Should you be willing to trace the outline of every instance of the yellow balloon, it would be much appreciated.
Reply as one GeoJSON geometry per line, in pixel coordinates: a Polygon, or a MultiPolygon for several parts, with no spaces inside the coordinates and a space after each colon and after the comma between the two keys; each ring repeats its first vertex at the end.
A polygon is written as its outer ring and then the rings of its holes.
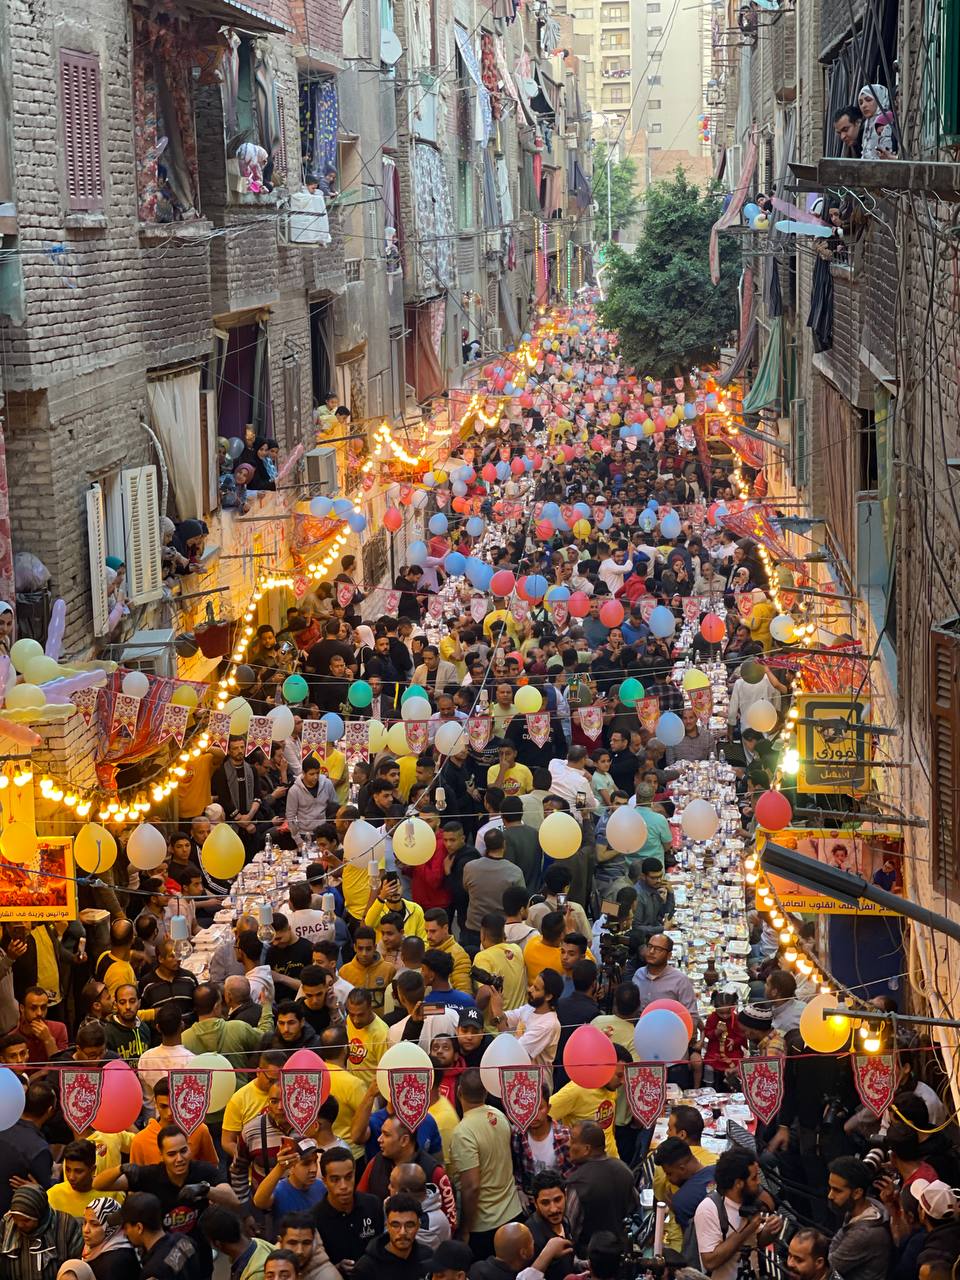
{"type": "Polygon", "coordinates": [[[387,729],[379,720],[371,720],[369,723],[369,748],[370,752],[375,754],[380,752],[387,745],[388,737],[387,729]]]}
{"type": "Polygon", "coordinates": [[[614,412],[610,416],[610,425],[614,427],[621,425],[621,417],[619,413],[614,412]]]}
{"type": "Polygon", "coordinates": [[[446,471],[442,470],[434,470],[434,475],[438,484],[442,484],[445,483],[448,477],[446,471]]]}
{"type": "Polygon", "coordinates": [[[22,863],[31,861],[37,853],[38,839],[36,834],[28,823],[20,822],[8,824],[0,837],[0,850],[5,858],[11,862],[22,863]]]}
{"type": "Polygon", "coordinates": [[[436,850],[436,836],[432,829],[423,819],[410,817],[400,823],[394,832],[392,837],[394,853],[400,862],[409,866],[422,865],[430,861],[436,850]]]}
{"type": "Polygon", "coordinates": [[[27,683],[16,686],[7,693],[5,701],[6,708],[13,710],[37,709],[45,705],[45,696],[42,691],[36,684],[27,683]]]}
{"type": "Polygon", "coordinates": [[[237,735],[246,734],[252,714],[252,709],[246,699],[238,696],[230,700],[224,707],[224,711],[231,715],[230,728],[231,734],[237,735]]]}
{"type": "Polygon", "coordinates": [[[117,845],[114,836],[98,823],[87,823],[82,827],[75,840],[74,847],[74,855],[77,866],[82,870],[89,873],[98,873],[108,870],[115,863],[117,855],[117,845]]]}
{"type": "Polygon", "coordinates": [[[214,879],[226,881],[231,880],[239,873],[245,862],[245,851],[242,841],[235,831],[226,823],[219,823],[206,838],[201,849],[201,862],[203,867],[214,879]]]}
{"type": "Polygon", "coordinates": [[[409,752],[409,746],[407,740],[405,723],[398,721],[389,727],[386,740],[388,750],[396,756],[404,755],[409,752]]]}
{"type": "Polygon", "coordinates": [[[62,674],[59,664],[52,658],[42,653],[29,658],[24,665],[23,674],[27,682],[38,685],[50,680],[59,678],[62,674]]]}
{"type": "Polygon", "coordinates": [[[822,1014],[827,1010],[838,1006],[838,997],[834,994],[818,995],[808,1002],[801,1015],[799,1029],[806,1045],[815,1052],[833,1053],[845,1047],[850,1037],[852,1024],[849,1019],[835,1016],[824,1019],[822,1014]]]}
{"type": "Polygon", "coordinates": [[[694,690],[708,687],[710,683],[708,676],[702,671],[696,668],[691,668],[684,672],[683,681],[683,688],[686,690],[694,690]]]}
{"type": "Polygon", "coordinates": [[[540,691],[531,686],[521,686],[515,694],[514,703],[518,712],[525,714],[533,714],[540,711],[543,700],[540,691]]]}
{"type": "Polygon", "coordinates": [[[185,706],[192,709],[198,705],[199,697],[196,690],[191,685],[181,685],[175,690],[170,699],[171,704],[181,706],[185,706]]]}
{"type": "Polygon", "coordinates": [[[44,655],[43,647],[35,640],[31,638],[22,638],[14,643],[10,650],[10,659],[16,670],[22,674],[26,665],[30,658],[44,655]]]}
{"type": "Polygon", "coordinates": [[[579,519],[574,524],[572,529],[573,535],[579,539],[586,539],[591,534],[591,526],[589,521],[585,519],[579,519]]]}
{"type": "Polygon", "coordinates": [[[648,417],[642,425],[643,435],[649,437],[656,433],[656,427],[653,421],[648,417]]]}
{"type": "Polygon", "coordinates": [[[555,859],[560,860],[572,857],[580,848],[582,841],[582,829],[574,817],[569,813],[558,811],[545,818],[539,829],[539,837],[541,846],[546,854],[555,859]]]}

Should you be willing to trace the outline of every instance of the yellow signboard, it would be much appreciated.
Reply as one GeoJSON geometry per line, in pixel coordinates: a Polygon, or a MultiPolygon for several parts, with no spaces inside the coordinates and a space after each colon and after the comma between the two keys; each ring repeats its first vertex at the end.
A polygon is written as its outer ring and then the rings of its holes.
{"type": "MultiPolygon", "coordinates": [[[[781,847],[788,848],[830,867],[855,874],[884,890],[903,895],[902,865],[903,855],[902,833],[894,830],[841,830],[807,829],[790,827],[770,835],[759,829],[755,847],[762,860],[762,849],[768,838],[781,847]]],[[[897,914],[862,899],[858,906],[850,907],[822,892],[801,886],[766,866],[765,871],[783,909],[796,912],[836,914],[897,914]]]]}
{"type": "Polygon", "coordinates": [[[811,693],[797,696],[795,704],[800,713],[797,729],[798,750],[801,762],[797,780],[797,791],[803,793],[829,792],[838,793],[855,793],[869,790],[872,738],[868,722],[869,699],[845,694],[811,693]]]}

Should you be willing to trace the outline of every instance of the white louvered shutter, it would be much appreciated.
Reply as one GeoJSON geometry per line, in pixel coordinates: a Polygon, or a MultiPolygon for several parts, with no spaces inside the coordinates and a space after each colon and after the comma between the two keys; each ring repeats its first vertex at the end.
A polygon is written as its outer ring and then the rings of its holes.
{"type": "Polygon", "coordinates": [[[87,523],[89,554],[89,565],[94,635],[99,637],[107,634],[109,613],[106,579],[106,533],[102,491],[100,485],[94,484],[86,492],[87,523]]]}
{"type": "Polygon", "coordinates": [[[143,604],[162,597],[162,581],[156,467],[150,466],[124,470],[121,474],[121,491],[124,513],[128,598],[131,604],[143,604]]]}

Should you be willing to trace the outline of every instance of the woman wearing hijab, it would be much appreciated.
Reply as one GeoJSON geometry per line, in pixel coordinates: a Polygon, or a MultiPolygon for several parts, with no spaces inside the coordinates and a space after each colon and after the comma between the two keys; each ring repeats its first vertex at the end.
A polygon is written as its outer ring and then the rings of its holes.
{"type": "Polygon", "coordinates": [[[11,1197],[10,1208],[3,1218],[0,1236],[0,1273],[8,1280],[56,1280],[62,1259],[79,1257],[83,1244],[80,1222],[69,1215],[50,1208],[44,1191],[36,1185],[28,1184],[15,1189],[11,1197]]]}
{"type": "Polygon", "coordinates": [[[121,1205],[111,1197],[103,1196],[92,1201],[85,1207],[82,1223],[82,1232],[84,1243],[82,1262],[90,1267],[96,1280],[137,1280],[140,1270],[137,1253],[127,1239],[120,1222],[121,1205]]]}
{"type": "Polygon", "coordinates": [[[208,533],[208,527],[202,520],[188,519],[177,524],[172,540],[172,544],[180,554],[188,562],[185,570],[178,567],[178,572],[190,572],[190,565],[197,562],[203,554],[204,540],[208,533]]]}
{"type": "Polygon", "coordinates": [[[12,606],[7,602],[0,599],[0,652],[7,653],[13,643],[15,615],[12,606]]]}
{"type": "MultiPolygon", "coordinates": [[[[276,487],[274,479],[270,476],[269,465],[269,441],[259,436],[254,443],[254,455],[253,464],[255,469],[253,477],[249,482],[249,488],[255,491],[274,491],[276,487]]],[[[241,455],[241,461],[248,461],[245,455],[241,455]]]]}
{"type": "Polygon", "coordinates": [[[869,84],[862,87],[858,96],[858,104],[863,116],[863,124],[861,132],[861,159],[868,160],[890,158],[894,152],[894,138],[889,109],[889,93],[885,85],[869,84]]]}

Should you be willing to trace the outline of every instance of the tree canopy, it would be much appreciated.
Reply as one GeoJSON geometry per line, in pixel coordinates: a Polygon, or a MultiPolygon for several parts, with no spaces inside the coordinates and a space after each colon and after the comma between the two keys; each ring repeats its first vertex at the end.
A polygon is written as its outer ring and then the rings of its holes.
{"type": "Polygon", "coordinates": [[[598,309],[602,323],[618,332],[622,357],[643,373],[671,377],[716,360],[722,345],[737,322],[737,286],[741,257],[735,241],[720,236],[721,283],[715,287],[710,280],[708,254],[710,228],[721,212],[721,193],[711,190],[704,193],[678,168],[673,178],[652,185],[645,194],[645,215],[641,239],[632,255],[613,245],[607,260],[606,299],[598,309]]]}
{"type": "MultiPolygon", "coordinates": [[[[636,193],[637,169],[635,161],[628,157],[611,164],[611,227],[614,232],[621,231],[638,216],[642,204],[636,193]]],[[[598,240],[605,240],[607,229],[607,191],[606,144],[598,142],[593,155],[593,195],[598,207],[595,220],[595,226],[598,240]]]]}

